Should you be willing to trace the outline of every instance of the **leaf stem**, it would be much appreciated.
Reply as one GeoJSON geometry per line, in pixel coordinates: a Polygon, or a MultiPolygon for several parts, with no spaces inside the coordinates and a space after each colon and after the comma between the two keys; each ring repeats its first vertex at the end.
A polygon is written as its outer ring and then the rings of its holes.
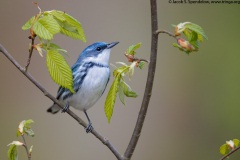
{"type": "MultiPolygon", "coordinates": [[[[38,89],[42,91],[44,95],[50,99],[55,103],[61,108],[64,108],[64,106],[53,96],[37,81],[23,68],[20,65],[8,52],[0,43],[0,52],[1,52],[12,62],[14,66],[34,84],[38,89]]],[[[120,154],[110,142],[110,141],[105,138],[101,135],[95,130],[94,129],[91,133],[105,145],[108,147],[118,160],[122,160],[123,159],[121,155],[120,154]]],[[[87,127],[87,123],[85,122],[69,109],[66,113],[67,113],[81,125],[85,128],[87,127]]]]}
{"type": "Polygon", "coordinates": [[[141,134],[142,129],[147,112],[147,111],[149,104],[150,99],[152,94],[152,90],[154,79],[156,66],[157,56],[158,35],[156,32],[158,28],[157,9],[157,1],[155,0],[150,0],[151,8],[151,19],[152,31],[151,50],[150,60],[146,85],[144,95],[142,102],[141,108],[139,112],[138,118],[133,132],[131,139],[126,150],[124,154],[124,159],[126,160],[130,160],[136,147],[138,140],[141,134]]]}

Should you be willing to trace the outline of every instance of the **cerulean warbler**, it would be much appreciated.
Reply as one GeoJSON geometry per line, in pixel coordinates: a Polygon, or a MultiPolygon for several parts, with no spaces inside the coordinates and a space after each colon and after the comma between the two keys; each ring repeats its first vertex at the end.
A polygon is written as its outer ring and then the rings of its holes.
{"type": "MultiPolygon", "coordinates": [[[[95,104],[102,95],[108,83],[110,76],[109,61],[111,48],[118,44],[120,42],[113,42],[108,44],[104,42],[96,42],[83,50],[75,64],[72,66],[73,80],[73,88],[75,92],[74,94],[67,89],[60,86],[56,98],[66,107],[61,111],[66,112],[70,105],[75,108],[84,112],[88,120],[88,125],[86,129],[87,134],[93,129],[92,124],[87,114],[87,110],[95,104]]],[[[53,104],[46,112],[56,113],[61,109],[57,104],[53,104]]]]}

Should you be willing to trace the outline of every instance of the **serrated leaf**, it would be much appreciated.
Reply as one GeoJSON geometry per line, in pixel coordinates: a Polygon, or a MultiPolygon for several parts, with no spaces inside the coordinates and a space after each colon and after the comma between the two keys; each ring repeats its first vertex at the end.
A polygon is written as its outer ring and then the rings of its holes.
{"type": "Polygon", "coordinates": [[[125,99],[124,88],[124,84],[122,83],[125,83],[121,81],[119,85],[118,91],[118,95],[120,100],[123,104],[124,106],[125,104],[125,99]]]}
{"type": "Polygon", "coordinates": [[[139,47],[140,49],[140,47],[142,43],[139,43],[135,45],[131,45],[127,50],[127,54],[133,55],[136,54],[135,49],[136,51],[139,47]]]}
{"type": "Polygon", "coordinates": [[[69,55],[68,55],[66,50],[62,49],[61,47],[56,44],[52,43],[43,43],[42,46],[43,44],[43,48],[45,51],[50,50],[57,50],[57,52],[59,52],[69,57],[69,55]]]}
{"type": "Polygon", "coordinates": [[[204,30],[202,29],[203,28],[198,25],[193,23],[189,23],[185,25],[185,27],[197,33],[197,34],[202,36],[206,39],[208,39],[208,38],[204,32],[204,30]]]}
{"type": "Polygon", "coordinates": [[[236,147],[240,146],[239,145],[239,141],[240,142],[238,139],[233,139],[234,145],[236,147]]]}
{"type": "Polygon", "coordinates": [[[175,35],[180,35],[181,32],[183,32],[190,42],[190,40],[192,35],[190,35],[194,32],[197,33],[197,40],[201,42],[202,40],[203,42],[203,36],[205,39],[209,39],[208,38],[205,33],[203,29],[198,25],[191,22],[183,22],[185,23],[180,23],[175,27],[176,31],[175,30],[175,35]]]}
{"type": "Polygon", "coordinates": [[[141,60],[138,64],[138,66],[140,69],[144,69],[143,68],[146,62],[142,61],[141,60]]]}
{"type": "Polygon", "coordinates": [[[229,153],[230,151],[230,149],[228,145],[226,144],[224,144],[220,147],[219,152],[220,150],[220,154],[225,155],[229,153]]]}
{"type": "Polygon", "coordinates": [[[53,10],[48,13],[52,15],[55,17],[55,18],[62,22],[67,20],[66,19],[63,15],[64,13],[65,12],[54,10],[53,10]]]}
{"type": "Polygon", "coordinates": [[[86,38],[82,27],[79,21],[74,18],[70,15],[64,12],[55,10],[50,13],[51,14],[52,14],[57,21],[61,27],[61,33],[72,38],[82,40],[84,42],[86,42],[86,38]]]}
{"type": "Polygon", "coordinates": [[[10,146],[8,150],[8,159],[11,160],[18,160],[18,154],[17,149],[17,145],[13,144],[11,145],[10,146]]]}
{"type": "Polygon", "coordinates": [[[68,64],[67,63],[62,55],[56,50],[50,50],[48,51],[47,52],[47,57],[46,55],[47,65],[48,69],[51,77],[56,83],[63,87],[68,89],[73,93],[74,93],[73,86],[73,80],[72,71],[68,64]]]}
{"type": "Polygon", "coordinates": [[[132,90],[130,87],[126,82],[122,81],[122,85],[121,83],[125,96],[130,97],[136,98],[138,95],[133,91],[132,90]]]}
{"type": "Polygon", "coordinates": [[[116,69],[115,69],[113,73],[114,77],[118,76],[119,73],[122,77],[123,76],[126,75],[124,74],[128,72],[130,67],[128,66],[124,66],[126,65],[119,67],[116,69]]]}
{"type": "Polygon", "coordinates": [[[28,20],[22,27],[22,30],[26,30],[30,29],[35,18],[35,16],[34,16],[28,20]]]}
{"type": "Polygon", "coordinates": [[[45,16],[41,18],[40,18],[34,23],[33,28],[34,33],[38,36],[43,39],[50,40],[53,38],[53,35],[60,32],[60,27],[56,20],[51,16],[45,16]]]}
{"type": "Polygon", "coordinates": [[[34,122],[34,121],[30,119],[28,120],[24,120],[21,122],[20,123],[18,127],[17,137],[18,136],[25,134],[26,134],[33,137],[34,135],[34,133],[32,129],[31,128],[30,124],[34,122]]]}
{"type": "Polygon", "coordinates": [[[105,110],[105,114],[107,118],[109,123],[110,123],[111,118],[113,113],[114,106],[116,98],[116,97],[118,90],[119,83],[121,76],[117,76],[114,81],[110,88],[110,89],[106,98],[104,109],[105,110]]]}

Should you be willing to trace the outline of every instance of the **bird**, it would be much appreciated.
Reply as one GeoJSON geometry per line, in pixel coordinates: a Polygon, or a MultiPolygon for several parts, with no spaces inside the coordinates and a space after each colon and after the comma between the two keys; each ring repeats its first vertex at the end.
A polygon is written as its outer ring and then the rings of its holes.
{"type": "MultiPolygon", "coordinates": [[[[73,79],[73,88],[76,93],[73,93],[68,89],[60,86],[58,90],[56,98],[65,106],[62,110],[62,112],[66,112],[70,106],[76,109],[84,112],[87,119],[88,123],[87,127],[85,128],[87,133],[91,132],[93,129],[92,123],[86,111],[93,106],[97,102],[104,92],[109,81],[110,77],[109,61],[111,49],[120,42],[105,43],[107,42],[95,42],[84,49],[73,66],[71,67],[73,79]]],[[[61,110],[61,109],[58,105],[54,103],[51,107],[47,109],[47,112],[54,114],[61,110]]]]}

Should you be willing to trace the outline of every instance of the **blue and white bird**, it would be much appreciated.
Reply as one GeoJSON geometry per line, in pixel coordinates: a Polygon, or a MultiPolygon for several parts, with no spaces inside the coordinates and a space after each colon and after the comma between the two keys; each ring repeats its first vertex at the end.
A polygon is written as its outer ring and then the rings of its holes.
{"type": "MultiPolygon", "coordinates": [[[[111,48],[118,44],[119,42],[106,43],[104,42],[96,42],[84,49],[76,62],[72,67],[73,79],[73,88],[76,93],[72,93],[67,89],[60,86],[56,98],[62,103],[66,106],[61,112],[66,112],[70,105],[76,109],[80,110],[84,112],[88,120],[88,125],[86,129],[87,133],[92,131],[93,127],[88,115],[87,110],[95,104],[104,92],[109,80],[110,76],[109,61],[111,48]]],[[[58,112],[61,108],[56,104],[54,104],[46,111],[54,114],[58,112]]]]}

